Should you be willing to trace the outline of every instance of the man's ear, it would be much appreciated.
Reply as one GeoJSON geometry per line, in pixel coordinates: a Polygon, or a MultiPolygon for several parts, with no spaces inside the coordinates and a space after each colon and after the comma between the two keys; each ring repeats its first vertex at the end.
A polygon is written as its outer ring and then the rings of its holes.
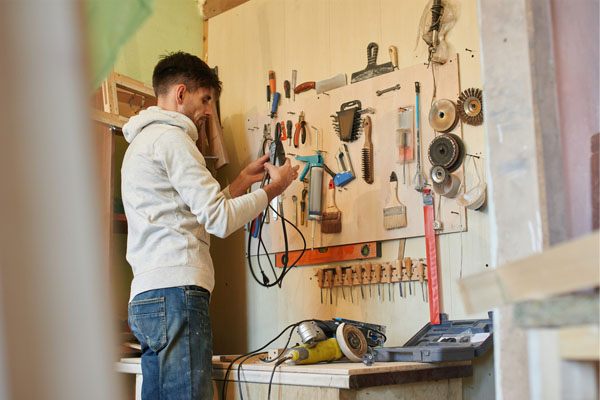
{"type": "Polygon", "coordinates": [[[183,84],[179,84],[178,86],[177,84],[175,95],[176,93],[176,100],[177,104],[181,105],[186,94],[186,86],[183,84]]]}

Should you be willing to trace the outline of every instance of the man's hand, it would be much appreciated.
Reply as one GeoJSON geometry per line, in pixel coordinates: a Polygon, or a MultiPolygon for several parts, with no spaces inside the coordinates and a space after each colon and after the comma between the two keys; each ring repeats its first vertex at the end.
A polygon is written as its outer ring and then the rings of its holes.
{"type": "Polygon", "coordinates": [[[229,185],[229,189],[230,193],[233,198],[243,195],[246,191],[253,183],[261,181],[265,172],[265,164],[269,159],[269,153],[248,164],[235,180],[229,185]]]}
{"type": "Polygon", "coordinates": [[[277,167],[267,162],[264,163],[264,167],[269,174],[271,180],[270,183],[263,188],[267,194],[269,201],[270,201],[284,191],[298,176],[299,165],[292,167],[289,158],[286,158],[285,164],[280,167],[277,167]]]}

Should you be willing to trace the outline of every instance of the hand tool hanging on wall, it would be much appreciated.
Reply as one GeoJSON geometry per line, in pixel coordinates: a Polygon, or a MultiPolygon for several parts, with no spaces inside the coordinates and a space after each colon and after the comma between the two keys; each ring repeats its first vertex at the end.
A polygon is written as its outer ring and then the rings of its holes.
{"type": "Polygon", "coordinates": [[[417,160],[417,170],[413,180],[414,181],[415,189],[420,192],[422,191],[426,183],[426,179],[422,171],[421,158],[421,148],[420,125],[420,109],[419,105],[420,95],[420,83],[415,81],[416,103],[416,119],[417,123],[416,132],[416,138],[417,146],[416,144],[417,160]]]}
{"type": "Polygon", "coordinates": [[[334,182],[336,187],[341,187],[345,185],[355,179],[355,175],[348,151],[347,145],[344,143],[342,143],[338,151],[336,158],[339,167],[341,172],[335,175],[334,182]]]}
{"type": "Polygon", "coordinates": [[[286,123],[287,134],[288,136],[287,138],[288,142],[288,146],[291,146],[292,144],[293,133],[292,135],[293,124],[291,120],[287,120],[286,123]]]}
{"type": "MultiPolygon", "coordinates": [[[[410,283],[410,278],[412,274],[412,260],[410,257],[406,257],[403,261],[404,267],[404,271],[403,278],[404,276],[408,279],[406,280],[409,290],[409,292],[412,296],[412,289],[410,283]]],[[[406,285],[404,288],[404,294],[406,297],[406,285]]]]}
{"type": "Polygon", "coordinates": [[[317,272],[317,282],[320,289],[320,292],[321,304],[323,304],[323,294],[324,276],[324,272],[322,269],[318,269],[317,272]]]}
{"type": "Polygon", "coordinates": [[[290,82],[287,80],[285,80],[284,83],[284,90],[286,99],[288,104],[290,103],[290,82]]]}
{"type": "Polygon", "coordinates": [[[389,56],[390,54],[390,59],[394,68],[394,69],[398,69],[398,54],[397,47],[392,45],[391,44],[388,48],[389,56]]]}
{"type": "Polygon", "coordinates": [[[346,300],[345,296],[344,285],[344,278],[342,268],[339,264],[337,267],[336,265],[336,271],[335,276],[336,282],[341,288],[343,299],[346,300]]]}
{"type": "Polygon", "coordinates": [[[481,89],[474,88],[470,88],[465,90],[461,93],[457,102],[458,115],[463,122],[470,125],[479,125],[483,122],[482,101],[482,93],[481,89]]]}
{"type": "Polygon", "coordinates": [[[299,115],[299,118],[297,123],[296,124],[294,136],[294,147],[298,148],[300,143],[301,138],[302,140],[302,144],[304,144],[306,139],[306,123],[304,119],[304,113],[302,110],[299,115]]]}
{"type": "Polygon", "coordinates": [[[385,89],[379,90],[376,91],[376,95],[379,96],[380,96],[386,93],[397,90],[400,90],[401,87],[400,84],[396,84],[395,86],[389,87],[385,89]]]}
{"type": "Polygon", "coordinates": [[[328,270],[326,273],[327,286],[329,289],[330,300],[330,304],[333,304],[332,298],[333,278],[333,272],[332,270],[328,270]]]}
{"type": "Polygon", "coordinates": [[[280,97],[280,93],[276,92],[276,82],[275,73],[272,69],[269,72],[269,85],[272,102],[270,114],[271,118],[274,118],[277,114],[277,109],[280,97]]]}
{"type": "Polygon", "coordinates": [[[341,87],[345,86],[347,84],[346,75],[341,73],[330,78],[316,82],[314,81],[310,81],[302,83],[294,88],[294,93],[297,94],[313,89],[315,89],[317,94],[325,92],[341,87]]]}
{"type": "Polygon", "coordinates": [[[412,134],[413,130],[413,109],[412,105],[407,107],[402,107],[398,109],[398,128],[396,131],[396,143],[398,147],[400,161],[402,161],[403,167],[403,184],[406,184],[406,162],[409,157],[412,159],[413,151],[412,134]]]}
{"type": "Polygon", "coordinates": [[[321,232],[329,234],[330,233],[337,233],[341,232],[342,228],[342,223],[341,221],[342,215],[341,211],[337,207],[335,201],[335,188],[334,181],[332,178],[329,183],[330,200],[330,204],[323,213],[322,217],[321,226],[321,232]]]}
{"type": "Polygon", "coordinates": [[[266,87],[266,94],[268,107],[267,109],[271,110],[271,92],[270,87],[268,84],[266,87]]]}
{"type": "Polygon", "coordinates": [[[364,301],[364,293],[362,285],[363,283],[362,269],[361,265],[352,265],[352,270],[354,273],[354,278],[353,283],[360,286],[361,296],[364,301]]]}
{"type": "Polygon", "coordinates": [[[299,227],[298,222],[298,199],[296,195],[293,195],[292,197],[293,209],[293,219],[295,226],[299,227]]]}
{"type": "Polygon", "coordinates": [[[390,198],[387,203],[385,208],[383,210],[383,216],[384,226],[387,230],[406,227],[407,223],[406,206],[399,201],[397,193],[398,191],[398,185],[396,173],[393,170],[390,176],[390,198]]]}
{"type": "Polygon", "coordinates": [[[392,299],[392,288],[391,290],[392,284],[392,266],[390,263],[386,263],[385,267],[384,268],[384,279],[388,286],[388,299],[391,303],[392,299]]]}
{"type": "Polygon", "coordinates": [[[421,285],[421,289],[422,293],[423,301],[426,302],[426,299],[424,287],[424,281],[425,267],[423,263],[424,262],[419,261],[417,267],[416,273],[418,278],[421,285]]]}
{"type": "Polygon", "coordinates": [[[336,115],[331,115],[333,126],[341,141],[351,142],[357,139],[360,133],[362,127],[360,113],[362,105],[358,99],[341,104],[340,111],[336,111],[336,115]]]}
{"type": "Polygon", "coordinates": [[[429,295],[430,321],[432,325],[436,325],[440,324],[440,310],[439,287],[437,271],[437,263],[436,238],[433,224],[434,218],[433,196],[430,189],[425,189],[423,193],[424,219],[427,262],[428,291],[429,295]]]}
{"type": "Polygon", "coordinates": [[[364,271],[363,282],[367,282],[369,289],[369,297],[372,297],[371,280],[372,282],[372,264],[368,262],[363,266],[364,271]]]}
{"type": "Polygon", "coordinates": [[[362,151],[362,167],[363,177],[364,181],[370,184],[373,183],[374,178],[373,167],[373,147],[371,139],[372,129],[372,124],[370,116],[366,116],[364,121],[365,139],[364,145],[362,151]]]}
{"type": "Polygon", "coordinates": [[[447,133],[453,130],[457,124],[458,120],[458,115],[456,107],[452,101],[447,99],[439,99],[432,104],[429,115],[429,122],[434,131],[443,133],[447,133]]]}
{"type": "Polygon", "coordinates": [[[344,285],[345,285],[349,286],[351,298],[351,303],[353,303],[353,290],[352,292],[353,280],[352,273],[353,273],[352,269],[349,267],[345,269],[344,278],[344,285]]]}
{"type": "Polygon", "coordinates": [[[386,64],[377,65],[378,47],[377,43],[371,42],[367,47],[367,65],[365,69],[354,73],[351,76],[351,83],[355,83],[364,80],[368,79],[387,73],[394,71],[394,66],[392,62],[384,63],[386,64]]]}
{"type": "MultiPolygon", "coordinates": [[[[292,77],[291,88],[295,90],[297,78],[297,70],[292,70],[292,77]]],[[[295,101],[295,91],[292,90],[293,101],[295,101]]]]}
{"type": "MultiPolygon", "coordinates": [[[[280,124],[281,136],[281,140],[282,142],[288,139],[287,134],[287,132],[285,124],[282,120],[279,124],[280,124]]],[[[290,133],[291,135],[291,132],[290,133]]]]}
{"type": "Polygon", "coordinates": [[[382,301],[381,286],[381,281],[382,265],[379,263],[377,263],[374,268],[374,273],[372,281],[373,283],[377,284],[378,290],[378,295],[379,301],[382,301]]]}

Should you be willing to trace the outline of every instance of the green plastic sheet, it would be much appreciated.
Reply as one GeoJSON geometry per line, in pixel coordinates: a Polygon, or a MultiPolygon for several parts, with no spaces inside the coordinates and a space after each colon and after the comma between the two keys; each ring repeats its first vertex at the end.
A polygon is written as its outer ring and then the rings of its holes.
{"type": "Polygon", "coordinates": [[[92,84],[92,89],[97,89],[110,72],[122,47],[132,35],[140,28],[143,23],[153,12],[155,0],[86,0],[86,11],[88,38],[88,47],[90,51],[92,84]]]}

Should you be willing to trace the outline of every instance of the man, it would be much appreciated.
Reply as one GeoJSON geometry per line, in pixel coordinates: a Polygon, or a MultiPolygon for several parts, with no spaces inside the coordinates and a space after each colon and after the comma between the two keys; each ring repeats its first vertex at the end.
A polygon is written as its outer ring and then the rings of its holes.
{"type": "Polygon", "coordinates": [[[214,286],[214,273],[209,251],[210,234],[226,237],[256,217],[272,199],[283,192],[298,175],[298,166],[291,167],[289,159],[279,168],[267,163],[268,155],[250,163],[228,187],[222,190],[205,166],[205,161],[195,145],[199,130],[211,115],[211,102],[220,95],[221,83],[207,65],[196,56],[179,52],[163,57],[154,69],[153,84],[157,99],[157,107],[151,107],[133,118],[124,126],[123,133],[129,144],[122,166],[122,196],[128,223],[127,259],[133,270],[129,308],[129,326],[142,345],[142,399],[212,399],[212,336],[208,309],[210,294],[214,286]],[[249,194],[244,194],[250,185],[261,180],[265,170],[270,176],[270,184],[249,194]]]}

